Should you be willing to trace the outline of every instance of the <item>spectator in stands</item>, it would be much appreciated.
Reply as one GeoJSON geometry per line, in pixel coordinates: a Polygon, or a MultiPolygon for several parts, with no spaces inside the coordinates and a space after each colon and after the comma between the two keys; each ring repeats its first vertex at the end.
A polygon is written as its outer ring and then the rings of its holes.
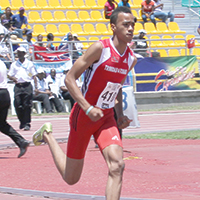
{"type": "Polygon", "coordinates": [[[29,51],[29,58],[31,58],[32,52],[32,50],[34,43],[32,40],[32,30],[30,30],[26,32],[26,39],[22,41],[27,43],[23,43],[19,46],[23,46],[27,51],[28,53],[29,51]]]}
{"type": "Polygon", "coordinates": [[[148,55],[147,50],[148,46],[146,40],[144,36],[146,35],[146,31],[143,29],[142,29],[137,32],[139,32],[139,36],[134,36],[133,39],[137,41],[133,41],[133,42],[130,46],[130,48],[134,50],[134,52],[143,56],[144,57],[149,57],[149,53],[148,55]],[[139,50],[136,50],[137,49],[139,50]]]}
{"type": "MultiPolygon", "coordinates": [[[[75,46],[78,51],[79,56],[83,55],[82,54],[83,47],[83,43],[79,42],[75,42],[74,44],[75,46]]],[[[75,41],[79,41],[78,36],[76,33],[74,34],[73,35],[73,40],[75,41]]]]}
{"type": "Polygon", "coordinates": [[[38,46],[44,47],[44,43],[42,43],[43,41],[43,36],[44,35],[41,34],[37,35],[37,42],[34,44],[38,46]]]}
{"type": "Polygon", "coordinates": [[[0,60],[2,60],[6,65],[7,69],[9,69],[12,61],[10,54],[10,50],[5,43],[1,43],[2,40],[4,39],[5,35],[4,33],[0,33],[0,60]]]}
{"type": "Polygon", "coordinates": [[[162,20],[162,22],[167,22],[165,21],[169,18],[171,23],[172,22],[174,21],[174,14],[170,12],[166,13],[168,12],[163,12],[163,8],[164,4],[160,2],[162,1],[160,0],[154,0],[155,5],[154,12],[154,16],[157,18],[162,20]]]}
{"type": "Polygon", "coordinates": [[[24,16],[25,11],[24,7],[20,7],[19,10],[19,14],[12,15],[13,26],[15,29],[15,31],[17,31],[19,35],[19,38],[23,38],[23,33],[27,33],[26,32],[28,29],[28,21],[26,16],[24,16]],[[24,23],[26,27],[23,29],[21,29],[21,28],[24,23]]]}
{"type": "Polygon", "coordinates": [[[107,1],[104,6],[104,13],[105,19],[110,19],[110,17],[115,8],[115,5],[118,6],[118,3],[114,0],[107,0],[107,1]]]}
{"type": "Polygon", "coordinates": [[[155,26],[156,24],[154,13],[154,6],[155,8],[154,4],[155,5],[154,1],[148,0],[146,0],[142,2],[141,5],[142,14],[142,18],[144,22],[145,23],[146,23],[148,18],[150,19],[152,23],[154,23],[155,26]]]}
{"type": "Polygon", "coordinates": [[[10,37],[11,42],[12,44],[12,48],[14,52],[20,45],[18,44],[22,41],[17,37],[18,36],[12,33],[10,37]]]}
{"type": "Polygon", "coordinates": [[[54,37],[53,33],[48,33],[47,36],[47,46],[46,47],[50,50],[55,50],[55,47],[52,42],[54,41],[54,37]]]}
{"type": "MultiPolygon", "coordinates": [[[[69,100],[71,104],[71,108],[72,108],[75,102],[75,101],[70,94],[66,86],[64,81],[65,79],[65,77],[69,70],[64,70],[63,72],[64,76],[61,77],[60,86],[61,94],[63,98],[63,99],[68,100],[69,100]]],[[[81,88],[81,84],[77,79],[76,82],[79,88],[81,88]]]]}
{"type": "Polygon", "coordinates": [[[127,6],[125,7],[131,8],[130,4],[129,3],[128,4],[129,0],[120,0],[122,1],[118,3],[118,7],[123,6],[127,6]]]}
{"type": "Polygon", "coordinates": [[[10,7],[6,7],[5,12],[5,13],[1,15],[1,21],[2,25],[6,28],[11,32],[14,30],[12,18],[12,14],[13,15],[10,7]]]}
{"type": "Polygon", "coordinates": [[[41,101],[43,103],[43,107],[44,107],[47,113],[51,113],[53,112],[51,106],[50,102],[49,97],[53,95],[51,91],[49,89],[44,78],[44,70],[40,68],[40,69],[37,70],[36,80],[37,82],[37,89],[35,86],[34,82],[32,82],[33,88],[33,100],[41,101]]]}
{"type": "Polygon", "coordinates": [[[51,75],[47,76],[46,81],[51,92],[52,92],[52,96],[50,96],[50,101],[52,108],[53,111],[53,105],[54,105],[58,113],[59,112],[63,112],[64,110],[62,105],[59,99],[59,94],[60,96],[59,91],[60,81],[59,77],[56,76],[56,71],[55,69],[51,69],[50,74],[51,75]]]}

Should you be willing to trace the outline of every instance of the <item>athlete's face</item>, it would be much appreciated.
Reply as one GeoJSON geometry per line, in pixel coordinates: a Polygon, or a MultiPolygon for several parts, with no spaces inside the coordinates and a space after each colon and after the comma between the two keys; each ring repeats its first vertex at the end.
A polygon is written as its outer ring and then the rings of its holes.
{"type": "Polygon", "coordinates": [[[115,25],[113,24],[111,25],[113,29],[114,34],[121,40],[127,43],[131,42],[131,41],[133,37],[133,33],[135,24],[134,17],[131,13],[122,13],[122,12],[118,14],[118,17],[115,25]]]}

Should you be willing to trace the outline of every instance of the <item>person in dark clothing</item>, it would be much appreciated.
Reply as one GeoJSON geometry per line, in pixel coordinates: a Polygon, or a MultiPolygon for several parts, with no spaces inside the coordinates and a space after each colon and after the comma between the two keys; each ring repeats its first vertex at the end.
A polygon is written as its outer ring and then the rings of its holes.
{"type": "Polygon", "coordinates": [[[18,158],[19,158],[25,154],[29,145],[30,142],[29,142],[22,137],[10,124],[8,124],[6,120],[8,112],[9,107],[11,102],[9,93],[7,89],[7,70],[5,65],[2,60],[1,62],[0,60],[0,114],[0,131],[12,139],[15,143],[20,149],[20,154],[19,152],[18,158]]]}

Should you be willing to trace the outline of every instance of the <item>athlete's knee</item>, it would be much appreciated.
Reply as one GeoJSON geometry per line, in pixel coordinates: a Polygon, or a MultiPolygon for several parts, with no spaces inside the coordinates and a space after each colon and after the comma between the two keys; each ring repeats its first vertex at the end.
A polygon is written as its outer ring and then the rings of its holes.
{"type": "Polygon", "coordinates": [[[79,181],[80,177],[74,176],[67,175],[69,176],[65,175],[64,174],[63,178],[65,182],[69,185],[73,185],[77,183],[79,181]]]}
{"type": "Polygon", "coordinates": [[[122,176],[124,170],[125,164],[123,160],[124,159],[121,159],[117,161],[113,161],[110,163],[109,170],[109,174],[112,176],[122,176]]]}

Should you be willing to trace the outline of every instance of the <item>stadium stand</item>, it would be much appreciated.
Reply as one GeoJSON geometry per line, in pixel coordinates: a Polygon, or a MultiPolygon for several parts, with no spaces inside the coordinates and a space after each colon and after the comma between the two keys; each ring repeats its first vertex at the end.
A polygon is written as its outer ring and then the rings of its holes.
{"type": "Polygon", "coordinates": [[[147,34],[161,34],[162,32],[156,29],[155,25],[151,22],[147,22],[149,23],[144,23],[144,29],[146,30],[147,34]]]}
{"type": "Polygon", "coordinates": [[[11,4],[12,10],[19,10],[20,7],[23,7],[23,4],[21,0],[11,0],[11,4]]]}
{"type": "Polygon", "coordinates": [[[161,57],[168,57],[168,54],[166,50],[164,49],[157,49],[156,52],[159,52],[161,57]]]}
{"type": "Polygon", "coordinates": [[[186,45],[186,41],[184,36],[182,35],[175,35],[174,38],[175,39],[174,41],[177,46],[181,47],[185,47],[186,45]],[[181,40],[176,40],[177,39],[183,39],[181,40]]]}
{"type": "Polygon", "coordinates": [[[111,35],[112,33],[108,31],[108,30],[105,24],[101,23],[98,23],[95,25],[96,31],[99,35],[111,35]]]}
{"type": "Polygon", "coordinates": [[[73,5],[71,0],[69,0],[65,1],[67,0],[60,0],[61,2],[61,7],[64,9],[68,8],[66,9],[70,10],[72,10],[70,9],[75,10],[79,8],[74,6],[73,5]]]}
{"type": "Polygon", "coordinates": [[[58,32],[57,26],[54,24],[47,24],[46,27],[46,31],[47,33],[51,33],[55,36],[62,36],[62,34],[58,32]]]}
{"type": "Polygon", "coordinates": [[[90,9],[88,6],[87,8],[83,0],[73,0],[73,5],[78,8],[81,9],[90,9]]]}
{"type": "Polygon", "coordinates": [[[63,8],[60,4],[58,0],[48,0],[49,4],[49,7],[55,9],[63,9],[63,8]]]}
{"type": "Polygon", "coordinates": [[[103,17],[102,16],[100,11],[96,10],[92,10],[90,13],[91,17],[91,19],[95,20],[95,22],[108,22],[108,20],[103,17]]]}
{"type": "Polygon", "coordinates": [[[98,37],[89,37],[89,42],[90,40],[89,45],[90,45],[94,43],[96,41],[100,40],[99,39],[98,37]],[[91,42],[92,40],[93,42],[91,42]]]}
{"type": "MultiPolygon", "coordinates": [[[[195,35],[191,34],[187,34],[189,35],[186,35],[186,41],[187,41],[192,38],[195,38],[195,35]]],[[[195,42],[195,46],[200,46],[200,44],[196,39],[195,42]]]]}
{"type": "Polygon", "coordinates": [[[77,22],[81,23],[85,21],[80,19],[79,19],[76,12],[74,11],[73,11],[69,10],[71,11],[66,11],[66,15],[67,19],[68,19],[72,22],[77,22]]]}
{"type": "Polygon", "coordinates": [[[91,9],[100,9],[102,8],[97,5],[95,0],[85,0],[85,3],[86,7],[90,8],[91,9]]]}
{"type": "Polygon", "coordinates": [[[54,11],[54,18],[57,22],[58,21],[62,23],[63,21],[63,23],[70,22],[72,21],[68,19],[67,19],[63,11],[54,11]]]}
{"type": "Polygon", "coordinates": [[[163,34],[173,34],[174,32],[173,31],[169,31],[167,27],[166,23],[162,22],[157,22],[156,25],[157,31],[161,32],[163,34]]]}
{"type": "Polygon", "coordinates": [[[6,7],[11,7],[10,2],[9,0],[5,0],[1,1],[1,4],[0,5],[2,10],[5,10],[6,7]]]}
{"type": "Polygon", "coordinates": [[[39,14],[39,12],[35,11],[30,11],[28,17],[28,22],[31,23],[44,23],[47,21],[42,19],[41,18],[39,14]]]}
{"type": "Polygon", "coordinates": [[[41,8],[36,6],[35,1],[33,0],[24,0],[24,6],[25,10],[41,10],[41,8]]]}
{"type": "Polygon", "coordinates": [[[155,47],[161,47],[165,46],[165,44],[164,46],[161,40],[160,36],[156,35],[152,35],[154,36],[150,36],[150,46],[154,48],[155,47]]]}
{"type": "Polygon", "coordinates": [[[88,34],[89,35],[93,35],[91,36],[95,35],[99,35],[98,31],[97,33],[96,31],[93,25],[94,24],[88,23],[83,25],[84,32],[88,34]]]}
{"type": "Polygon", "coordinates": [[[58,29],[59,32],[61,36],[67,35],[65,34],[71,31],[70,30],[70,29],[68,25],[66,24],[59,24],[58,29]]]}
{"type": "Polygon", "coordinates": [[[163,42],[163,44],[169,47],[178,47],[178,45],[176,45],[171,35],[164,35],[162,36],[163,42]]]}
{"type": "Polygon", "coordinates": [[[99,9],[103,9],[104,8],[105,0],[97,0],[97,4],[99,8],[99,9]]]}
{"type": "Polygon", "coordinates": [[[178,50],[176,49],[169,49],[168,51],[168,55],[172,57],[179,56],[180,56],[180,54],[178,50]]]}
{"type": "Polygon", "coordinates": [[[82,10],[78,12],[79,19],[84,21],[85,22],[96,22],[96,20],[91,18],[88,12],[89,11],[82,11],[82,10]]]}
{"type": "Polygon", "coordinates": [[[47,1],[45,0],[40,1],[42,0],[36,0],[36,6],[41,8],[43,10],[53,10],[54,8],[53,7],[49,7],[47,1]]]}
{"type": "Polygon", "coordinates": [[[169,32],[170,31],[176,34],[185,34],[186,32],[187,31],[180,30],[180,29],[177,23],[175,22],[169,22],[168,25],[169,32]]]}
{"type": "Polygon", "coordinates": [[[35,37],[40,34],[45,35],[47,35],[47,33],[43,25],[41,24],[36,24],[34,25],[33,26],[33,34],[31,34],[35,37]]]}
{"type": "Polygon", "coordinates": [[[75,33],[82,36],[88,36],[88,33],[85,33],[83,30],[81,25],[79,24],[71,24],[71,31],[73,35],[75,33]]]}
{"type": "Polygon", "coordinates": [[[140,33],[138,31],[145,28],[143,27],[142,23],[135,23],[134,31],[134,35],[136,35],[140,33]]]}
{"type": "Polygon", "coordinates": [[[41,14],[42,21],[43,20],[47,22],[51,22],[58,23],[59,21],[60,20],[55,20],[53,16],[51,11],[42,11],[41,14]]]}

